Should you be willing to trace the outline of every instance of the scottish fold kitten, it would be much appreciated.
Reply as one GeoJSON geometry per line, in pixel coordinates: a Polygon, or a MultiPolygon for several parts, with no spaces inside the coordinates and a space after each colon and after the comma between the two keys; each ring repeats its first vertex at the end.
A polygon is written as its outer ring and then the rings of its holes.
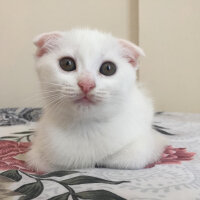
{"type": "Polygon", "coordinates": [[[36,67],[41,85],[42,92],[45,99],[45,104],[42,118],[39,123],[35,137],[30,151],[27,155],[29,165],[39,170],[48,171],[78,168],[85,168],[99,166],[103,166],[111,168],[134,169],[142,168],[151,163],[159,159],[164,149],[166,142],[162,135],[152,130],[153,109],[151,101],[148,97],[146,97],[136,83],[136,73],[138,66],[138,60],[139,56],[144,55],[143,50],[139,47],[128,41],[116,38],[109,34],[103,33],[96,30],[85,30],[73,30],[65,32],[52,32],[39,35],[34,42],[37,48],[36,57],[36,67]]]}

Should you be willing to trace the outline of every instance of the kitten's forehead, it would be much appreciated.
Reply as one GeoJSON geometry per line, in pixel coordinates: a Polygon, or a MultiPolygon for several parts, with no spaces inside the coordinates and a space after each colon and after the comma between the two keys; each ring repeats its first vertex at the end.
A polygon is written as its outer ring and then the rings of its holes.
{"type": "Polygon", "coordinates": [[[109,34],[100,32],[96,30],[89,30],[85,29],[87,30],[74,30],[67,32],[64,35],[64,41],[63,45],[64,45],[66,49],[68,47],[74,49],[80,53],[85,55],[85,57],[88,53],[90,56],[96,54],[104,54],[111,50],[113,50],[113,46],[117,46],[118,45],[117,40],[116,38],[109,34]]]}

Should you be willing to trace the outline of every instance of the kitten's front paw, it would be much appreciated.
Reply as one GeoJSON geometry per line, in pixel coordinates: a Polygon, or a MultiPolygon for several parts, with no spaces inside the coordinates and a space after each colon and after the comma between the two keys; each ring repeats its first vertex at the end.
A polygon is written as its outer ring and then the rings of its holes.
{"type": "Polygon", "coordinates": [[[53,171],[53,170],[48,163],[43,160],[40,158],[38,153],[33,150],[31,150],[25,154],[25,159],[27,164],[30,169],[34,169],[35,171],[42,172],[49,172],[53,171]]]}
{"type": "Polygon", "coordinates": [[[149,137],[141,138],[134,142],[128,145],[118,152],[106,158],[106,159],[99,163],[100,166],[105,166],[111,168],[132,169],[140,169],[145,167],[149,164],[151,164],[159,160],[167,144],[167,141],[165,137],[156,133],[149,137]]]}

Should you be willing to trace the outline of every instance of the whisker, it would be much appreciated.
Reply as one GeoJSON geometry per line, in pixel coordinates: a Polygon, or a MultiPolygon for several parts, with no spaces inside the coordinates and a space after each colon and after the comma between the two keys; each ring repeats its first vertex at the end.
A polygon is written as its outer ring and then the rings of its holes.
{"type": "Polygon", "coordinates": [[[59,98],[58,97],[59,96],[54,97],[47,101],[49,102],[43,107],[44,109],[51,108],[52,109],[54,104],[58,101],[59,98]]]}
{"type": "Polygon", "coordinates": [[[58,84],[60,83],[48,82],[40,82],[47,85],[57,86],[64,87],[62,86],[67,87],[74,87],[70,84],[65,82],[66,83],[62,83],[58,84]]]}
{"type": "Polygon", "coordinates": [[[50,85],[63,86],[63,84],[56,83],[52,82],[42,82],[41,80],[41,83],[50,85]]]}
{"type": "Polygon", "coordinates": [[[98,91],[97,90],[96,95],[105,95],[109,93],[105,91],[104,91],[98,91]]]}

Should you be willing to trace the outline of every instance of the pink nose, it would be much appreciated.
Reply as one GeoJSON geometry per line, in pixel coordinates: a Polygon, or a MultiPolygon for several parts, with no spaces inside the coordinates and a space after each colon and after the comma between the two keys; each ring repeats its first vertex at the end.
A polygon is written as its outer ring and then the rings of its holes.
{"type": "Polygon", "coordinates": [[[86,94],[90,91],[96,86],[94,81],[86,78],[87,79],[83,79],[78,82],[78,85],[85,94],[86,94]]]}

